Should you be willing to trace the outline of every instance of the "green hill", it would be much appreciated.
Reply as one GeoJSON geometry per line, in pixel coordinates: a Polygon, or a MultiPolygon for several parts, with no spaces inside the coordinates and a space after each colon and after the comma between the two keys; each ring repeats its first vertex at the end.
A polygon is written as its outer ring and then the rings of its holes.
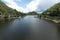
{"type": "Polygon", "coordinates": [[[54,5],[50,8],[46,10],[41,14],[43,18],[43,19],[50,20],[52,22],[56,23],[60,23],[60,2],[54,5]]]}
{"type": "Polygon", "coordinates": [[[4,3],[1,1],[0,2],[0,15],[5,15],[10,16],[8,15],[13,16],[21,16],[22,13],[17,11],[18,10],[13,9],[9,7],[4,3]]]}
{"type": "Polygon", "coordinates": [[[60,2],[54,5],[50,8],[44,11],[42,14],[45,15],[49,12],[49,15],[52,16],[60,16],[60,2]]]}

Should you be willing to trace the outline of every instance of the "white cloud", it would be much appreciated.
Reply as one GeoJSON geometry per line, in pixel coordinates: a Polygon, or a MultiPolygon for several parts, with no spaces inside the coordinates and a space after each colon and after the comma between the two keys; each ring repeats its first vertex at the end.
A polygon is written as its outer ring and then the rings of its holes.
{"type": "MultiPolygon", "coordinates": [[[[43,7],[44,10],[50,7],[55,4],[55,3],[60,2],[60,0],[32,0],[28,5],[27,3],[26,8],[24,8],[20,6],[17,5],[16,2],[13,1],[15,0],[3,0],[9,3],[8,5],[7,3],[8,6],[19,11],[23,12],[27,12],[34,11],[38,10],[39,7],[40,11],[43,7]]],[[[19,2],[23,0],[17,0],[15,1],[20,1],[19,2]]],[[[27,0],[27,1],[28,1],[29,0],[27,0]]]]}
{"type": "Polygon", "coordinates": [[[60,2],[59,0],[32,0],[28,5],[27,3],[27,8],[25,9],[28,9],[30,11],[42,10],[43,9],[44,10],[50,7],[55,4],[55,3],[60,2]],[[38,8],[39,8],[39,9],[38,10],[38,8]]]}
{"type": "Polygon", "coordinates": [[[39,4],[41,1],[42,0],[33,0],[27,5],[27,9],[30,11],[34,11],[38,8],[39,4]]]}
{"type": "Polygon", "coordinates": [[[37,10],[43,10],[43,11],[47,9],[48,8],[49,8],[60,1],[56,0],[43,0],[45,1],[42,0],[39,5],[37,10]]]}
{"type": "Polygon", "coordinates": [[[12,0],[3,0],[9,3],[8,5],[7,3],[8,6],[19,11],[23,12],[27,12],[28,11],[23,8],[19,6],[12,0]]]}

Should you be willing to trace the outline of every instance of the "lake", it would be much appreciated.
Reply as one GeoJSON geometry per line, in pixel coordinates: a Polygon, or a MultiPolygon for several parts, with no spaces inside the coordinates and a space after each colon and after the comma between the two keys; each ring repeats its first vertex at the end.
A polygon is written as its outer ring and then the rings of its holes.
{"type": "Polygon", "coordinates": [[[33,16],[24,16],[26,17],[16,19],[10,20],[7,19],[3,20],[0,19],[0,40],[59,40],[60,36],[60,31],[58,29],[59,27],[55,24],[51,22],[44,20],[41,19],[33,16]]]}

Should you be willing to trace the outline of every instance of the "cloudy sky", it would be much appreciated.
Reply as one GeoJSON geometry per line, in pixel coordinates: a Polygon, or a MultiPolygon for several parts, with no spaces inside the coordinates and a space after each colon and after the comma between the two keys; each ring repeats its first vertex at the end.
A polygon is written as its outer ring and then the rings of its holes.
{"type": "Polygon", "coordinates": [[[41,12],[45,10],[50,7],[56,3],[60,2],[60,0],[2,0],[6,5],[12,8],[22,12],[26,12],[24,13],[34,11],[41,12]]]}

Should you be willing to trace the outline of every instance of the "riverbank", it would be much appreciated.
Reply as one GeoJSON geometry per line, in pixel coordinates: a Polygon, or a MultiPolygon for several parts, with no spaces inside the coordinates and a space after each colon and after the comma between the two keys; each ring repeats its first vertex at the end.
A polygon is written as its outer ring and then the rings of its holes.
{"type": "Polygon", "coordinates": [[[59,22],[60,24],[60,19],[55,19],[45,18],[43,19],[48,20],[58,24],[59,22]]]}
{"type": "Polygon", "coordinates": [[[22,18],[20,17],[11,17],[3,18],[5,17],[0,17],[0,19],[13,19],[22,18]]]}

